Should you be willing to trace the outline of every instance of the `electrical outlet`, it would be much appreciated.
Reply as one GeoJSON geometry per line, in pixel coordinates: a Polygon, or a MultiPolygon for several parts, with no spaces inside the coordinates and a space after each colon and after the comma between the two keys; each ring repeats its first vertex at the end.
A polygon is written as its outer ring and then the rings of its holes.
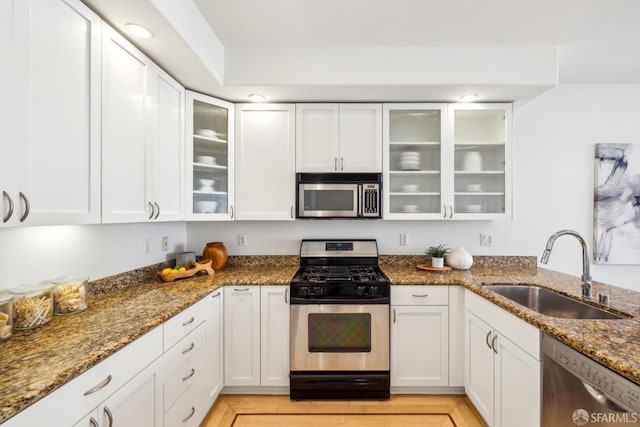
{"type": "Polygon", "coordinates": [[[169,240],[168,236],[163,236],[162,239],[162,250],[163,252],[167,252],[169,248],[169,240]]]}
{"type": "Polygon", "coordinates": [[[408,233],[400,233],[400,245],[403,246],[408,246],[408,233]]]}
{"type": "Polygon", "coordinates": [[[491,234],[485,233],[481,233],[480,238],[480,242],[481,246],[493,246],[493,235],[491,234]]]}
{"type": "Polygon", "coordinates": [[[150,246],[150,239],[146,238],[144,239],[143,240],[143,254],[150,254],[151,251],[150,246]]]}
{"type": "Polygon", "coordinates": [[[242,234],[238,234],[238,246],[247,246],[247,234],[245,233],[240,233],[242,234]]]}

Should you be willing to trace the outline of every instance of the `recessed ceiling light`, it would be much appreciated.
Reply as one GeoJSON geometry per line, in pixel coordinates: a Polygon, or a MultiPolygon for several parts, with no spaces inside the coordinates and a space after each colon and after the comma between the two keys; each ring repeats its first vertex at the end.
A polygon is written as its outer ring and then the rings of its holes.
{"type": "Polygon", "coordinates": [[[478,95],[474,94],[467,94],[465,95],[464,95],[459,98],[461,102],[472,102],[477,100],[478,99],[478,95]]]}
{"type": "Polygon", "coordinates": [[[143,39],[150,39],[154,38],[154,34],[148,29],[142,26],[137,24],[130,23],[125,25],[125,27],[128,33],[135,37],[143,39]]]}
{"type": "Polygon", "coordinates": [[[266,97],[260,94],[251,94],[247,97],[253,102],[261,102],[265,101],[266,97]]]}

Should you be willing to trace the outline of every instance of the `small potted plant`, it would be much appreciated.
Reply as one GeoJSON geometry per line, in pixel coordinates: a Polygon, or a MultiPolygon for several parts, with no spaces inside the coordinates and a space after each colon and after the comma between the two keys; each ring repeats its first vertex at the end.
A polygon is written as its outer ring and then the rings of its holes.
{"type": "Polygon", "coordinates": [[[432,263],[432,267],[437,268],[444,268],[444,259],[445,255],[449,252],[450,248],[447,248],[445,244],[441,244],[437,246],[431,246],[426,250],[426,254],[431,256],[432,263]]]}

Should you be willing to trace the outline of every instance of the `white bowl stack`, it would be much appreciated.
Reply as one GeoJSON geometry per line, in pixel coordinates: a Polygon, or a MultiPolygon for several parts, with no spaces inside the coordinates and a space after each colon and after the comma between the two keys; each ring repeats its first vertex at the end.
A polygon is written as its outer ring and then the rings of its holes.
{"type": "Polygon", "coordinates": [[[420,170],[421,155],[419,152],[409,151],[408,152],[404,152],[400,155],[399,162],[400,170],[420,170]]]}

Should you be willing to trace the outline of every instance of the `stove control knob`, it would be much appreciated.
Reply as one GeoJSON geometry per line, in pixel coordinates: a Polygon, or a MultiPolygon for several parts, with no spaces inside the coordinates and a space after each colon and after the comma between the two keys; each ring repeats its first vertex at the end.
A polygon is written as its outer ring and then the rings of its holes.
{"type": "Polygon", "coordinates": [[[318,286],[316,287],[314,287],[314,295],[317,296],[322,296],[323,294],[323,288],[318,286]]]}
{"type": "Polygon", "coordinates": [[[377,286],[371,286],[369,289],[369,295],[374,296],[378,293],[378,289],[377,286]]]}
{"type": "Polygon", "coordinates": [[[309,288],[305,286],[301,286],[300,288],[299,286],[299,291],[298,291],[300,296],[303,297],[308,296],[309,294],[309,288]]]}
{"type": "Polygon", "coordinates": [[[355,294],[358,296],[363,296],[365,291],[365,288],[363,286],[359,286],[355,288],[355,294]]]}

